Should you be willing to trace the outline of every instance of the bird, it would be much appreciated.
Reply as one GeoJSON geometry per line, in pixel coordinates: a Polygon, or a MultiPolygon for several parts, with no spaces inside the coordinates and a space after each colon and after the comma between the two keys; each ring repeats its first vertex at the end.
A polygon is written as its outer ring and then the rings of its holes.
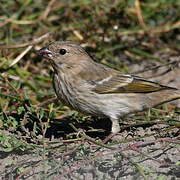
{"type": "Polygon", "coordinates": [[[174,87],[171,87],[154,82],[132,74],[126,74],[95,61],[83,47],[76,43],[68,41],[55,41],[38,50],[38,55],[48,60],[52,66],[54,71],[53,78],[53,85],[57,98],[60,99],[63,104],[77,111],[82,113],[99,117],[106,117],[110,119],[112,123],[111,130],[111,137],[118,133],[120,130],[119,120],[123,118],[125,115],[148,109],[163,103],[178,99],[180,98],[180,90],[174,87]]]}

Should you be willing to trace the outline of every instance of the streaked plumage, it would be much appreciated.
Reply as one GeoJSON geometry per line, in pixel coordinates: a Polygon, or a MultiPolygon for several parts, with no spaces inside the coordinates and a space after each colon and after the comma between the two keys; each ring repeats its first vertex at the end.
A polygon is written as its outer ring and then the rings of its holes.
{"type": "Polygon", "coordinates": [[[67,105],[78,111],[92,115],[109,117],[112,122],[112,133],[117,133],[120,129],[118,119],[127,114],[146,109],[162,103],[180,98],[180,91],[175,88],[164,86],[154,82],[146,80],[140,77],[120,73],[120,72],[101,64],[95,62],[81,46],[71,42],[53,42],[46,47],[39,50],[39,54],[50,61],[54,70],[54,79],[53,77],[54,87],[57,97],[63,101],[67,105]]]}

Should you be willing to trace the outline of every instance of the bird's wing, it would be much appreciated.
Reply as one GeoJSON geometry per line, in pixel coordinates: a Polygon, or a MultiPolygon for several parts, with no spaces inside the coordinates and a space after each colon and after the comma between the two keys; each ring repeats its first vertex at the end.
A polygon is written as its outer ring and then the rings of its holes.
{"type": "Polygon", "coordinates": [[[94,86],[93,91],[100,94],[113,93],[148,93],[158,91],[164,89],[171,88],[169,87],[160,85],[160,84],[150,81],[144,79],[136,76],[130,75],[126,75],[118,74],[115,76],[110,76],[102,80],[95,81],[95,85],[94,86]]]}

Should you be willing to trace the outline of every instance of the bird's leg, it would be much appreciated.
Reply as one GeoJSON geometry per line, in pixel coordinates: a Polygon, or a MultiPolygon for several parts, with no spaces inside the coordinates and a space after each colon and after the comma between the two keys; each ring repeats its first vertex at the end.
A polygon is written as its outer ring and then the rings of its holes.
{"type": "Polygon", "coordinates": [[[111,119],[112,125],[111,132],[103,141],[103,143],[107,143],[110,139],[120,131],[120,128],[118,119],[111,119]]]}

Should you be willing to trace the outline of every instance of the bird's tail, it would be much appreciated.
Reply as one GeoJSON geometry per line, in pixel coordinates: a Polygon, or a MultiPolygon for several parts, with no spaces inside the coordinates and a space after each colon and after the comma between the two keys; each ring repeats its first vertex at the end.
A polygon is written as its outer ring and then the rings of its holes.
{"type": "Polygon", "coordinates": [[[180,99],[180,90],[176,89],[166,89],[168,90],[164,90],[157,92],[151,93],[150,97],[152,101],[150,102],[152,102],[151,106],[154,106],[168,102],[178,99],[180,99]]]}

